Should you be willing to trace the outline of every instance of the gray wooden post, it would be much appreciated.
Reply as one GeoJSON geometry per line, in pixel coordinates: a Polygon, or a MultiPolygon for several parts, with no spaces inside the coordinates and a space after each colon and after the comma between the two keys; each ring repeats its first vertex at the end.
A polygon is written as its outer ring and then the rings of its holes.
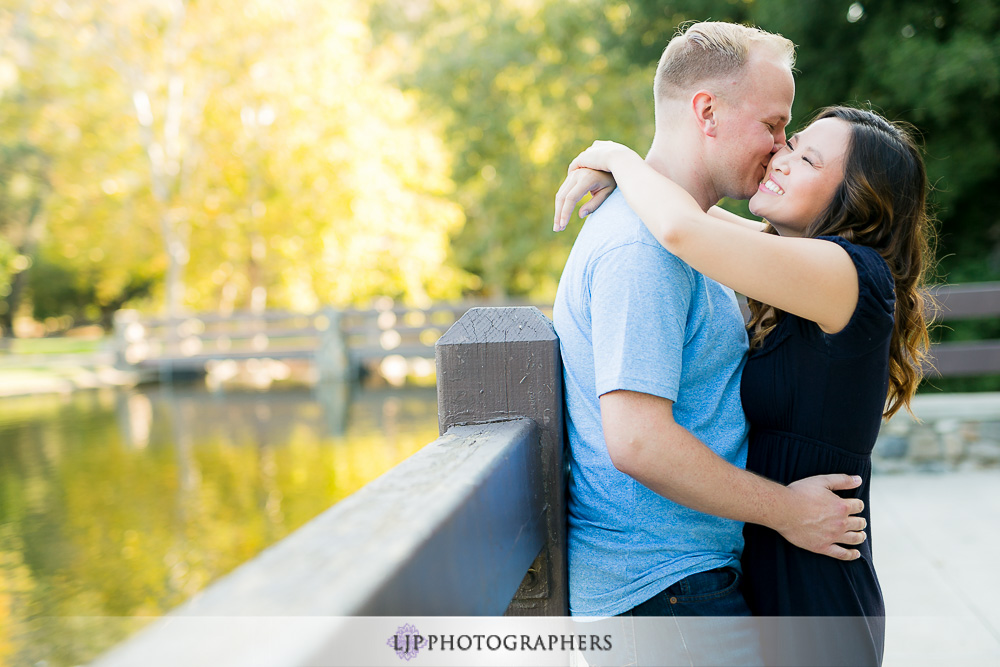
{"type": "Polygon", "coordinates": [[[319,339],[315,357],[320,382],[342,382],[346,380],[350,371],[348,351],[342,327],[340,311],[328,306],[322,312],[327,321],[327,327],[319,333],[319,339]]]}
{"type": "Polygon", "coordinates": [[[566,615],[568,611],[566,544],[563,396],[562,370],[558,339],[550,321],[535,307],[470,308],[438,341],[436,348],[439,429],[442,434],[454,425],[485,423],[525,417],[535,421],[540,431],[538,461],[542,473],[547,535],[547,541],[526,575],[506,614],[511,615],[566,615]]]}
{"type": "Polygon", "coordinates": [[[138,323],[140,318],[138,311],[132,310],[119,310],[114,313],[114,344],[115,366],[118,370],[130,370],[134,365],[128,361],[127,352],[130,343],[127,334],[130,325],[134,323],[138,323]]]}

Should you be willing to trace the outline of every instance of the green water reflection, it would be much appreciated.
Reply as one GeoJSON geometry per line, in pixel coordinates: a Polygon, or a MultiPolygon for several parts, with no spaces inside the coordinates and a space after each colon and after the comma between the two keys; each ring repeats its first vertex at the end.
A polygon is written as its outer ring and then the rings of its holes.
{"type": "Polygon", "coordinates": [[[437,434],[434,388],[376,392],[335,387],[250,393],[210,393],[199,387],[163,387],[145,390],[80,392],[67,397],[34,397],[0,400],[0,664],[64,666],[84,663],[121,639],[129,624],[101,622],[100,617],[157,617],[433,440],[437,434]]]}

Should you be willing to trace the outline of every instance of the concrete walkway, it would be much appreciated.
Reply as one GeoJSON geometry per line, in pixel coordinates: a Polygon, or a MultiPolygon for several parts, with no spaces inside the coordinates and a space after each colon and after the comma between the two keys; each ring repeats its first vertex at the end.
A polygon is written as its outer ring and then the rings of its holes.
{"type": "Polygon", "coordinates": [[[873,553],[887,607],[887,631],[884,667],[914,667],[950,665],[969,667],[1000,665],[1000,469],[968,472],[880,475],[873,478],[871,498],[873,553]]]}

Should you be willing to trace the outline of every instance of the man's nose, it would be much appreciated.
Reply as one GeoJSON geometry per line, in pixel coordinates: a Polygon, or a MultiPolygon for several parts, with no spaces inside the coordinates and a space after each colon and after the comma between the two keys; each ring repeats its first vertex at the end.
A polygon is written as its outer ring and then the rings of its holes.
{"type": "Polygon", "coordinates": [[[777,153],[780,149],[786,145],[786,136],[783,130],[778,133],[774,136],[775,142],[771,151],[772,154],[777,153]]]}

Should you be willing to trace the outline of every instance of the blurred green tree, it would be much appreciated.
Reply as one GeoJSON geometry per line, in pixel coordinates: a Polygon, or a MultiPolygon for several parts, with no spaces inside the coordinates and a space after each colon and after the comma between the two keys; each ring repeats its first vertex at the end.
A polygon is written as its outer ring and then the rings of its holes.
{"type": "MultiPolygon", "coordinates": [[[[353,0],[329,4],[318,0],[199,3],[182,0],[144,0],[128,3],[7,0],[0,8],[0,31],[11,39],[0,41],[0,147],[27,136],[46,158],[51,191],[41,210],[37,253],[44,265],[28,271],[36,317],[70,313],[77,319],[107,322],[113,309],[126,305],[148,308],[219,310],[272,307],[311,310],[325,304],[361,304],[381,294],[422,303],[459,296],[471,278],[448,262],[448,239],[465,221],[460,207],[451,201],[450,158],[433,125],[419,114],[413,96],[384,81],[396,64],[370,36],[365,3],[353,0]],[[8,119],[24,118],[31,132],[8,119]]],[[[17,250],[16,237],[5,226],[0,233],[17,250]]]]}
{"type": "MultiPolygon", "coordinates": [[[[455,242],[454,254],[461,267],[481,276],[487,293],[529,294],[550,299],[573,235],[553,236],[548,230],[552,196],[570,158],[598,137],[616,139],[644,151],[652,134],[651,83],[656,60],[677,26],[686,21],[711,19],[750,23],[787,36],[799,45],[794,128],[806,121],[814,110],[830,104],[869,105],[892,119],[912,122],[925,140],[929,176],[935,188],[931,201],[941,226],[941,275],[954,282],[1000,279],[1000,225],[994,212],[1000,162],[1000,8],[995,3],[937,0],[861,2],[804,0],[611,0],[469,2],[456,0],[383,0],[373,22],[381,38],[397,40],[410,55],[401,81],[422,95],[425,107],[445,119],[449,144],[456,156],[454,178],[469,221],[455,242]]],[[[730,208],[747,211],[740,203],[728,202],[730,208]]]]}
{"type": "Polygon", "coordinates": [[[794,2],[787,0],[759,0],[752,5],[751,20],[789,37],[798,44],[796,116],[804,120],[812,110],[840,102],[871,107],[894,120],[905,120],[916,126],[924,140],[928,175],[934,189],[931,199],[940,223],[940,275],[951,283],[1000,279],[1000,220],[996,213],[996,194],[1000,189],[1000,4],[986,1],[930,0],[881,0],[877,2],[794,2]]]}
{"type": "Polygon", "coordinates": [[[405,67],[401,80],[406,87],[420,95],[421,107],[441,118],[449,148],[453,153],[457,200],[464,209],[468,221],[454,242],[454,257],[459,266],[483,279],[479,292],[494,297],[517,296],[551,299],[573,238],[552,234],[549,230],[554,194],[573,155],[598,137],[609,137],[637,146],[651,141],[651,79],[644,67],[625,59],[622,49],[608,49],[606,36],[624,28],[627,5],[589,2],[431,0],[422,4],[388,0],[379,4],[372,22],[379,40],[393,43],[405,67]]]}
{"type": "Polygon", "coordinates": [[[644,151],[652,134],[651,78],[658,55],[680,22],[710,18],[755,23],[799,43],[796,126],[818,108],[833,103],[869,104],[889,117],[913,122],[923,134],[941,229],[942,274],[954,282],[1000,278],[1000,226],[992,209],[1000,156],[1000,10],[995,3],[939,0],[861,2],[800,0],[388,0],[327,3],[316,0],[197,3],[186,0],[143,0],[121,3],[4,0],[0,9],[0,143],[10,177],[0,213],[0,291],[7,292],[0,324],[8,328],[23,296],[35,304],[38,317],[62,311],[98,321],[123,304],[151,309],[163,304],[227,312],[237,308],[284,307],[307,311],[324,304],[360,304],[379,294],[421,302],[477,294],[551,299],[574,234],[552,235],[548,227],[554,192],[571,157],[597,137],[616,139],[644,151]],[[33,202],[41,202],[32,224],[36,246],[24,246],[20,232],[33,202]]]}

